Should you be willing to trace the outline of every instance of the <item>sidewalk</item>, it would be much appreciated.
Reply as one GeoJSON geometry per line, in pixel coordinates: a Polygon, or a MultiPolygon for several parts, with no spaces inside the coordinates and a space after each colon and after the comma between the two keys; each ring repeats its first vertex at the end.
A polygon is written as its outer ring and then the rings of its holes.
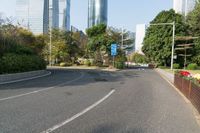
{"type": "Polygon", "coordinates": [[[157,68],[159,69],[156,69],[157,72],[164,76],[164,77],[168,79],[168,81],[171,81],[169,82],[174,83],[174,74],[171,73],[164,70],[157,68]]]}

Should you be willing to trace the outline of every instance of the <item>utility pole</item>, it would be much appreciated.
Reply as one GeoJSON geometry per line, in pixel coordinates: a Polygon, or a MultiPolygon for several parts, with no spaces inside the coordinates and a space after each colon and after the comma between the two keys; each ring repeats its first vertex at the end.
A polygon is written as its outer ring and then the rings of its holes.
{"type": "Polygon", "coordinates": [[[124,42],[124,28],[122,26],[122,39],[121,48],[123,48],[124,42]]]}
{"type": "Polygon", "coordinates": [[[52,14],[53,16],[52,11],[52,7],[49,8],[50,13],[51,21],[50,19],[51,22],[49,24],[49,30],[50,34],[49,43],[49,65],[52,66],[52,14]]]}
{"type": "Polygon", "coordinates": [[[175,22],[173,22],[173,34],[172,45],[172,49],[171,62],[171,70],[173,70],[174,58],[174,54],[175,40],[175,22]]]}

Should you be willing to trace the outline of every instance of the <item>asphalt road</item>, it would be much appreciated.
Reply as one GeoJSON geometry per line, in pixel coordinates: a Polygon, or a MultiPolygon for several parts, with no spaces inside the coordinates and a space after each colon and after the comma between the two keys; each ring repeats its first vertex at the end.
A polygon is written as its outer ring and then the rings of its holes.
{"type": "Polygon", "coordinates": [[[172,87],[153,70],[128,70],[117,72],[106,72],[94,70],[65,70],[53,69],[51,76],[28,81],[4,85],[0,85],[0,133],[40,133],[44,132],[63,133],[200,133],[200,128],[195,119],[192,109],[172,87]]]}

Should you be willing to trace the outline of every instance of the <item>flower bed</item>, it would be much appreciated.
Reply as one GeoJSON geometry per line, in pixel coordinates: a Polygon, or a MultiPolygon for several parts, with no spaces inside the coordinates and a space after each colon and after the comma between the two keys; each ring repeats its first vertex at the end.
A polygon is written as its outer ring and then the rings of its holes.
{"type": "Polygon", "coordinates": [[[176,71],[174,78],[175,76],[174,82],[175,86],[188,98],[197,109],[199,112],[200,114],[200,74],[192,75],[188,72],[186,71],[178,71],[177,73],[176,71]]]}

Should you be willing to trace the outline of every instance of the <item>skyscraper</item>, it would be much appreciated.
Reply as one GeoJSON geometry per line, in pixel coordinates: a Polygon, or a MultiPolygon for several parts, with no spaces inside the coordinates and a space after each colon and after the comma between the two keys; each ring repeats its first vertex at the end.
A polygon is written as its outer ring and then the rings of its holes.
{"type": "Polygon", "coordinates": [[[60,22],[59,23],[59,27],[64,30],[69,31],[70,29],[70,12],[71,4],[71,0],[59,0],[59,18],[60,22]]]}
{"type": "Polygon", "coordinates": [[[107,15],[108,1],[106,0],[89,0],[88,3],[88,28],[89,28],[95,25],[103,23],[107,25],[107,15]]]}
{"type": "Polygon", "coordinates": [[[44,3],[43,7],[44,5],[43,14],[43,34],[47,34],[49,30],[49,0],[44,0],[44,3]]]}
{"type": "Polygon", "coordinates": [[[173,0],[173,8],[175,11],[177,13],[187,16],[187,14],[193,10],[195,6],[196,2],[196,0],[173,0]]]}
{"type": "Polygon", "coordinates": [[[30,30],[34,33],[37,34],[46,33],[48,32],[49,18],[49,0],[17,0],[16,3],[16,15],[18,23],[19,23],[24,27],[25,27],[30,30]]]}
{"type": "Polygon", "coordinates": [[[59,0],[52,0],[52,28],[59,28],[59,0]]]}

